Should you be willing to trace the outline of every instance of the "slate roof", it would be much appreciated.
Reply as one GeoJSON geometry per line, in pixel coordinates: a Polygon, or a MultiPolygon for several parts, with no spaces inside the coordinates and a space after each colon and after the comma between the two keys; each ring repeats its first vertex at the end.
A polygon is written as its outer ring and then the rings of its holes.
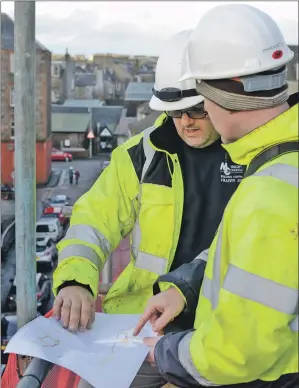
{"type": "Polygon", "coordinates": [[[129,124],[129,128],[131,131],[133,135],[139,134],[140,133],[146,129],[152,126],[156,120],[162,113],[163,112],[154,111],[151,113],[143,119],[138,121],[137,120],[129,124]]]}
{"type": "Polygon", "coordinates": [[[104,103],[105,102],[95,99],[67,99],[62,106],[75,107],[80,107],[93,108],[102,107],[104,103]]]}
{"type": "Polygon", "coordinates": [[[82,73],[80,74],[75,74],[75,86],[78,87],[91,86],[95,86],[96,84],[96,75],[91,73],[82,73]]]}
{"type": "Polygon", "coordinates": [[[97,122],[98,123],[99,123],[101,127],[106,126],[107,126],[110,131],[114,132],[120,120],[122,112],[123,106],[102,106],[104,107],[97,108],[93,108],[92,111],[92,120],[94,124],[95,127],[97,122]]]}
{"type": "MultiPolygon", "coordinates": [[[[3,13],[1,13],[1,49],[5,50],[14,51],[14,21],[7,14],[3,13]]],[[[50,51],[44,46],[36,40],[36,48],[43,51],[50,51]]]]}
{"type": "Polygon", "coordinates": [[[140,105],[139,105],[137,109],[139,113],[141,113],[147,115],[151,113],[152,111],[152,110],[149,105],[149,102],[145,102],[140,105]]]}
{"type": "Polygon", "coordinates": [[[124,117],[122,118],[121,118],[119,123],[114,133],[116,135],[125,136],[129,136],[129,132],[130,130],[129,125],[137,120],[133,117],[124,117]]]}
{"type": "Polygon", "coordinates": [[[52,104],[52,108],[51,109],[52,113],[70,113],[68,114],[77,113],[89,113],[87,107],[77,107],[67,106],[52,104]]]}
{"type": "Polygon", "coordinates": [[[89,123],[90,117],[89,113],[71,113],[73,114],[65,113],[52,113],[52,133],[66,133],[64,132],[72,133],[85,133],[89,123]]]}
{"type": "Polygon", "coordinates": [[[153,92],[152,94],[152,89],[154,85],[154,83],[142,82],[130,82],[127,87],[125,94],[125,101],[148,101],[151,99],[153,92]]]}

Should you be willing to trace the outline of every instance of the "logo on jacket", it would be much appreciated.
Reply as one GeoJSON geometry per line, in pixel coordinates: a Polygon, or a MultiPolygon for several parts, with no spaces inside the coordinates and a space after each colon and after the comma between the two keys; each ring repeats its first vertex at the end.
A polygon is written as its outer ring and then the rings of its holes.
{"type": "Polygon", "coordinates": [[[222,162],[220,166],[220,172],[221,182],[230,183],[240,183],[243,177],[243,167],[239,165],[232,164],[230,165],[229,166],[227,162],[222,162]]]}

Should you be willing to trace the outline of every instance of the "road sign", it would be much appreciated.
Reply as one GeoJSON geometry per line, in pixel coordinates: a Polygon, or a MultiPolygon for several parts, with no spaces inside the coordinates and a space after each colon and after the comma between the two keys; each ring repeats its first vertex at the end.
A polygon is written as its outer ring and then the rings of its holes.
{"type": "Polygon", "coordinates": [[[93,131],[89,131],[87,137],[89,139],[93,139],[94,138],[94,134],[93,131]]]}
{"type": "Polygon", "coordinates": [[[112,137],[111,132],[106,128],[100,133],[100,137],[112,137]]]}

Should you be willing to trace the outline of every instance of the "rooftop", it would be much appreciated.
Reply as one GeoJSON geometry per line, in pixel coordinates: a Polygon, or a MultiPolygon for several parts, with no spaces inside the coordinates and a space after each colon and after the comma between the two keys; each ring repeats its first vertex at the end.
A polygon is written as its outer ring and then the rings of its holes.
{"type": "Polygon", "coordinates": [[[95,99],[67,99],[62,106],[67,107],[80,107],[93,108],[100,107],[104,105],[104,101],[99,100],[95,99]]]}
{"type": "Polygon", "coordinates": [[[142,132],[146,129],[150,127],[154,124],[156,120],[162,113],[163,112],[154,111],[151,113],[143,119],[138,121],[137,120],[129,124],[129,128],[131,131],[133,135],[134,135],[138,134],[142,132]]]}
{"type": "MultiPolygon", "coordinates": [[[[5,50],[14,51],[14,22],[7,14],[3,13],[1,13],[1,49],[5,50]]],[[[36,40],[36,48],[43,51],[49,51],[48,49],[36,40]]]]}
{"type": "Polygon", "coordinates": [[[152,88],[154,87],[154,83],[142,82],[130,82],[127,87],[125,94],[125,101],[149,101],[151,98],[153,93],[152,92],[152,88]]]}
{"type": "Polygon", "coordinates": [[[69,113],[67,114],[74,113],[88,113],[88,107],[77,107],[60,105],[52,104],[52,108],[51,109],[52,113],[69,113]]]}
{"type": "Polygon", "coordinates": [[[103,107],[92,109],[92,120],[97,126],[97,123],[101,127],[107,126],[110,131],[114,132],[120,120],[123,108],[123,106],[103,106],[103,107]]]}
{"type": "Polygon", "coordinates": [[[71,133],[84,133],[88,126],[90,119],[90,113],[71,113],[73,114],[65,113],[60,113],[52,112],[52,133],[62,133],[66,132],[71,133]]]}
{"type": "Polygon", "coordinates": [[[125,136],[129,136],[130,132],[130,130],[129,125],[137,120],[133,117],[124,117],[122,118],[121,118],[119,123],[114,133],[116,135],[125,136]]]}
{"type": "Polygon", "coordinates": [[[75,86],[79,87],[86,86],[95,86],[96,84],[96,75],[92,73],[82,73],[80,74],[75,74],[75,86]]]}

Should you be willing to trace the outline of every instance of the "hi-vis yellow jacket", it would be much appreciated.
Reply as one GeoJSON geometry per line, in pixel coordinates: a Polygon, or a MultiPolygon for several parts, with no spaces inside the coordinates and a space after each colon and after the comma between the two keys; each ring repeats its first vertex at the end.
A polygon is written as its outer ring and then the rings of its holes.
{"type": "Polygon", "coordinates": [[[169,176],[173,180],[171,185],[156,184],[143,182],[148,168],[157,150],[151,142],[149,137],[152,131],[164,121],[166,115],[162,114],[156,121],[155,126],[132,138],[114,150],[109,166],[105,169],[92,188],[75,203],[70,226],[64,239],[58,244],[59,254],[59,262],[53,277],[53,289],[55,296],[60,285],[67,281],[73,281],[90,286],[95,297],[98,293],[99,275],[107,257],[118,245],[122,239],[132,231],[131,238],[131,261],[110,290],[104,301],[104,310],[108,313],[142,313],[149,297],[152,296],[152,286],[158,276],[168,272],[174,256],[179,236],[183,206],[183,183],[181,170],[177,155],[163,152],[163,158],[170,171],[169,176]],[[148,222],[151,218],[160,222],[148,222]],[[131,164],[133,159],[136,165],[131,164]],[[133,158],[129,156],[134,153],[133,158]]]}
{"type": "MultiPolygon", "coordinates": [[[[238,384],[257,380],[268,381],[275,381],[282,377],[287,383],[288,375],[298,372],[298,157],[298,152],[291,152],[280,156],[263,165],[255,174],[244,179],[226,207],[223,218],[209,251],[203,284],[199,294],[196,278],[192,278],[187,264],[159,278],[157,282],[167,282],[176,285],[184,295],[189,309],[196,308],[196,316],[193,330],[175,335],[165,335],[156,346],[155,355],[157,364],[163,376],[169,376],[169,381],[180,386],[191,386],[197,382],[203,386],[238,384]]],[[[274,144],[291,141],[298,141],[298,103],[271,121],[236,141],[224,146],[234,162],[246,165],[264,149],[274,144]]],[[[191,264],[195,269],[195,261],[191,264]]]]}

